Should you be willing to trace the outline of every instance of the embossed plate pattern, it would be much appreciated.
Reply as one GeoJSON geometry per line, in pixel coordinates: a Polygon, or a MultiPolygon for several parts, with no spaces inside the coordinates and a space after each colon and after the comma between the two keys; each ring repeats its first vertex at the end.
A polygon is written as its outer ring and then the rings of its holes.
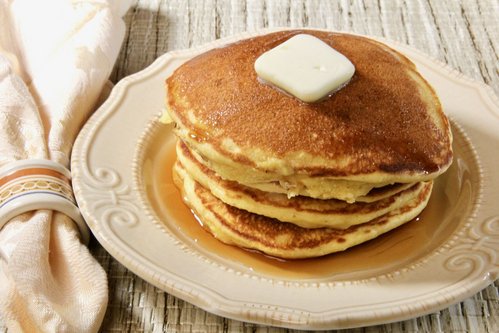
{"type": "Polygon", "coordinates": [[[152,165],[148,154],[155,151],[150,147],[163,139],[168,146],[174,139],[169,128],[154,121],[162,112],[165,95],[164,80],[179,65],[196,54],[251,35],[246,34],[218,41],[193,49],[168,53],[162,56],[146,69],[119,82],[108,99],[86,124],[76,141],[72,157],[73,184],[76,198],[83,215],[96,238],[108,252],[128,268],[157,287],[215,314],[241,320],[292,328],[321,329],[355,327],[401,320],[433,312],[472,295],[498,278],[499,269],[498,256],[499,230],[499,178],[494,175],[499,164],[497,149],[499,142],[499,101],[490,88],[466,78],[449,68],[408,47],[382,40],[409,57],[439,94],[445,110],[452,120],[456,149],[455,173],[449,173],[440,184],[441,193],[453,193],[455,185],[465,184],[454,199],[432,207],[449,228],[442,232],[437,221],[429,233],[442,234],[436,244],[421,244],[418,255],[378,269],[366,268],[357,274],[340,274],[316,277],[312,274],[307,277],[264,273],[242,266],[233,259],[211,254],[209,250],[173,231],[177,221],[171,216],[159,213],[145,192],[154,179],[148,179],[152,165]]]}

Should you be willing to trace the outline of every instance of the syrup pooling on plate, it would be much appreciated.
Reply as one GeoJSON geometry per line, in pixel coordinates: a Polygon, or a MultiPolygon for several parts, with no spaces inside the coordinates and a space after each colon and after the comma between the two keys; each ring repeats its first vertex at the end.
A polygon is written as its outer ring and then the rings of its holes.
{"type": "Polygon", "coordinates": [[[468,153],[467,143],[457,132],[455,139],[456,160],[447,173],[435,182],[433,192],[428,205],[419,217],[394,231],[361,245],[352,248],[347,251],[313,259],[293,260],[279,260],[254,252],[223,244],[203,229],[187,206],[183,203],[181,195],[173,183],[171,169],[175,159],[175,142],[171,137],[171,133],[159,131],[150,139],[146,161],[151,163],[152,168],[144,168],[147,187],[146,192],[153,207],[164,226],[190,250],[215,262],[220,263],[237,271],[287,280],[301,279],[328,280],[363,279],[382,274],[386,274],[405,268],[410,268],[412,264],[419,262],[445,242],[459,225],[465,222],[459,218],[468,215],[472,206],[460,204],[471,200],[476,196],[472,171],[475,166],[470,164],[471,158],[468,153]]]}

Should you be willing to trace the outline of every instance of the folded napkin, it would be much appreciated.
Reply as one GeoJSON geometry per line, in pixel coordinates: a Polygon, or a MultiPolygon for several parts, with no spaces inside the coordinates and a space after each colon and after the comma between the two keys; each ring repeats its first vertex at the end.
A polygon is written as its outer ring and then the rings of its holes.
{"type": "MultiPolygon", "coordinates": [[[[124,36],[125,29],[122,17],[130,5],[130,1],[110,0],[79,1],[63,0],[40,1],[36,0],[0,0],[0,167],[16,160],[40,158],[53,160],[69,168],[71,146],[79,130],[94,108],[102,89],[110,74],[124,36]]],[[[0,231],[0,314],[10,332],[93,332],[98,330],[102,322],[107,304],[107,279],[103,270],[80,241],[78,228],[67,215],[51,210],[37,210],[13,218],[0,231]]]]}

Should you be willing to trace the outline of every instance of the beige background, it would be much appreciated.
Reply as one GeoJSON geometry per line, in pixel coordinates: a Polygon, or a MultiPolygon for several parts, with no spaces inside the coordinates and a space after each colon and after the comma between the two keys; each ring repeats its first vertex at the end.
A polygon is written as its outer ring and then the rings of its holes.
{"type": "MultiPolygon", "coordinates": [[[[499,96],[499,2],[495,0],[376,0],[370,1],[268,0],[168,1],[142,0],[136,2],[126,16],[127,34],[111,80],[115,82],[146,67],[158,56],[171,50],[187,48],[237,33],[268,27],[317,27],[383,37],[410,45],[447,64],[469,77],[490,85],[499,96]]],[[[91,251],[108,273],[110,294],[109,304],[102,328],[102,332],[293,332],[288,330],[248,324],[215,316],[157,289],[132,273],[111,257],[94,239],[90,245],[91,251]]],[[[498,282],[479,293],[449,308],[427,316],[396,323],[352,330],[358,332],[499,332],[499,311],[498,282]]],[[[0,333],[6,329],[0,324],[0,333]]]]}

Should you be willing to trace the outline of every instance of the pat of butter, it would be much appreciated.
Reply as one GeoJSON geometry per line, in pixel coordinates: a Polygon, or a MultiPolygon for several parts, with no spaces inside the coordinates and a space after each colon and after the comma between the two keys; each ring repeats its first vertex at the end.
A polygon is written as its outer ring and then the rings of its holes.
{"type": "Polygon", "coordinates": [[[351,78],[355,71],[354,65],[343,55],[316,37],[305,34],[299,34],[261,55],[254,64],[255,69],[259,77],[305,102],[314,102],[343,87],[351,78]]]}
{"type": "Polygon", "coordinates": [[[170,116],[167,110],[163,108],[162,113],[159,119],[159,122],[165,124],[169,124],[173,122],[173,121],[170,116]]]}

